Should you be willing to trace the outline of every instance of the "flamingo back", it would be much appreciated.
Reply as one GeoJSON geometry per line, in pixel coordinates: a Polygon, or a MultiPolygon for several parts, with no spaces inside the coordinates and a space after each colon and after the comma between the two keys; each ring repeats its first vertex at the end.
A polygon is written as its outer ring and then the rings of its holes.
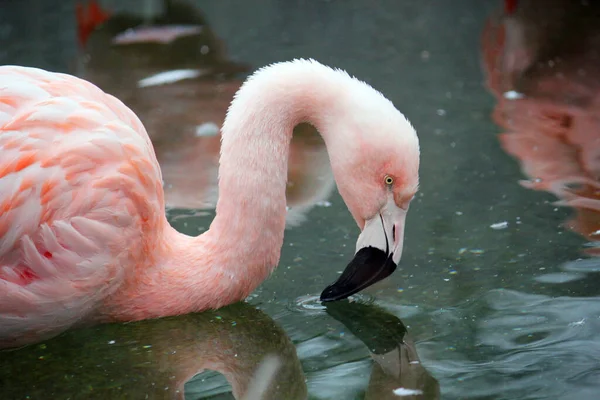
{"type": "Polygon", "coordinates": [[[0,347],[14,346],[55,334],[75,324],[102,306],[102,301],[126,281],[143,272],[139,267],[146,265],[165,217],[161,174],[151,143],[139,119],[121,102],[88,82],[71,76],[26,67],[4,66],[0,68],[0,347]]]}

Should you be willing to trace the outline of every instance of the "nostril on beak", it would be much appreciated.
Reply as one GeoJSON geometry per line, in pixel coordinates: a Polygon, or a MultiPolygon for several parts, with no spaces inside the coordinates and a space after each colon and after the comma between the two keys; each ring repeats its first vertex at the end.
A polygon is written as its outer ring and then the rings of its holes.
{"type": "Polygon", "coordinates": [[[393,240],[395,243],[396,239],[396,226],[394,223],[392,231],[393,240]]]}

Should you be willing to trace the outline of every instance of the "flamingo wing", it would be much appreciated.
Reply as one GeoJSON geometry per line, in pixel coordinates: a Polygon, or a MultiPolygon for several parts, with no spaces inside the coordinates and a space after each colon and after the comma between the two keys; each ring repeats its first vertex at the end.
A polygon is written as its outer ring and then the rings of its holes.
{"type": "Polygon", "coordinates": [[[134,271],[135,266],[143,265],[152,237],[151,233],[164,218],[164,204],[160,171],[149,139],[138,117],[118,100],[89,83],[74,77],[31,68],[5,66],[0,68],[0,347],[18,344],[57,333],[76,323],[101,305],[102,300],[115,291],[134,271]]]}

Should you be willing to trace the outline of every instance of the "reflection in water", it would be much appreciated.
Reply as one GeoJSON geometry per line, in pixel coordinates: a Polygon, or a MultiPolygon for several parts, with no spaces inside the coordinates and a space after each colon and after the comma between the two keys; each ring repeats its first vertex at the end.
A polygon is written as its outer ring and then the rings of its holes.
{"type": "Polygon", "coordinates": [[[400,319],[372,304],[363,304],[355,301],[351,302],[346,300],[325,303],[327,314],[344,324],[348,330],[366,345],[374,362],[366,394],[364,399],[396,399],[400,397],[406,399],[439,399],[439,387],[438,383],[421,364],[414,344],[407,335],[406,328],[400,319]]]}
{"type": "MultiPolygon", "coordinates": [[[[600,166],[596,155],[600,146],[600,126],[598,102],[600,87],[597,82],[600,55],[597,51],[599,13],[598,3],[563,0],[506,1],[504,13],[488,20],[484,31],[482,48],[488,87],[497,100],[492,119],[507,132],[500,135],[500,144],[506,152],[519,159],[523,172],[530,178],[522,183],[524,187],[551,193],[560,199],[559,204],[574,207],[576,214],[568,226],[591,241],[595,241],[595,233],[600,227],[600,166]]],[[[523,290],[493,289],[474,301],[470,298],[455,308],[441,309],[431,316],[437,326],[435,338],[420,342],[419,351],[424,360],[437,360],[427,366],[442,383],[444,399],[598,399],[600,347],[597,333],[600,329],[600,306],[593,281],[596,277],[589,274],[577,290],[566,291],[570,296],[531,294],[523,290]]],[[[591,259],[569,263],[565,268],[570,271],[598,271],[598,261],[591,259]]],[[[548,291],[559,291],[565,282],[558,274],[549,274],[535,279],[555,284],[548,291]]],[[[519,265],[518,275],[529,276],[524,265],[519,265]]],[[[590,247],[589,254],[598,255],[598,248],[590,247]]]]}
{"type": "MultiPolygon", "coordinates": [[[[217,181],[220,144],[219,128],[222,124],[229,104],[242,82],[238,74],[249,72],[251,68],[247,65],[229,60],[223,43],[215,34],[200,11],[186,2],[175,0],[165,0],[162,14],[145,19],[140,16],[124,13],[114,14],[101,10],[93,0],[88,7],[83,7],[78,18],[80,42],[85,45],[74,69],[77,75],[94,83],[107,92],[113,94],[126,104],[140,117],[152,141],[162,170],[166,201],[168,208],[214,209],[218,194],[217,181]]],[[[290,209],[287,218],[288,226],[295,226],[304,221],[304,215],[317,204],[325,204],[335,186],[324,141],[311,125],[303,124],[295,128],[291,144],[288,177],[287,203],[290,209]]]]}
{"type": "MultiPolygon", "coordinates": [[[[560,199],[558,204],[574,207],[576,214],[566,225],[594,243],[600,233],[600,109],[600,55],[598,48],[600,37],[600,4],[596,2],[576,2],[568,0],[527,0],[507,3],[508,7],[503,15],[489,20],[483,33],[483,53],[488,86],[497,99],[493,120],[508,132],[500,135],[501,146],[510,154],[519,159],[523,171],[530,179],[521,183],[524,187],[550,192],[560,199]]],[[[600,250],[595,244],[586,253],[600,256],[600,250]]]]}
{"type": "Polygon", "coordinates": [[[4,399],[84,398],[88,399],[145,398],[183,398],[185,385],[186,398],[201,399],[212,398],[220,393],[228,393],[231,389],[223,385],[210,385],[216,380],[206,379],[207,373],[198,376],[186,384],[193,376],[203,371],[216,371],[223,375],[231,386],[235,399],[253,400],[262,399],[305,399],[307,395],[304,375],[293,344],[282,329],[264,313],[248,305],[239,303],[216,311],[126,324],[103,325],[87,329],[71,331],[44,343],[16,350],[0,352],[0,385],[4,399]]]}

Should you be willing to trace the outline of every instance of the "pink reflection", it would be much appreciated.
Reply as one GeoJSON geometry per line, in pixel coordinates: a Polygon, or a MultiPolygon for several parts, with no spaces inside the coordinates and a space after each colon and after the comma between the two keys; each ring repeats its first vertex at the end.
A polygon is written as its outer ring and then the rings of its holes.
{"type": "MultiPolygon", "coordinates": [[[[78,17],[79,36],[83,49],[74,66],[75,73],[119,98],[139,116],[146,128],[155,148],[163,174],[167,206],[173,208],[211,209],[215,207],[217,196],[217,175],[220,144],[219,130],[233,96],[240,86],[244,77],[239,75],[252,70],[248,65],[230,60],[224,44],[206,22],[206,17],[195,7],[183,1],[164,1],[164,12],[148,21],[134,14],[113,14],[92,0],[86,5],[80,5],[78,17]]],[[[295,129],[290,151],[287,199],[289,208],[288,225],[297,225],[302,222],[307,211],[330,196],[335,185],[324,142],[312,126],[302,124],[295,129]]]]}
{"type": "MultiPolygon", "coordinates": [[[[527,188],[550,192],[560,199],[558,204],[574,207],[575,215],[565,226],[594,242],[600,232],[600,116],[599,57],[596,44],[600,38],[596,27],[598,20],[593,18],[594,10],[567,0],[526,0],[522,1],[505,1],[505,12],[488,20],[483,33],[482,43],[483,63],[487,78],[487,84],[497,101],[492,117],[495,122],[506,131],[499,136],[503,150],[520,160],[522,171],[529,179],[520,183],[527,188]]],[[[600,249],[592,249],[587,252],[596,255],[600,254],[600,249]]]]}

